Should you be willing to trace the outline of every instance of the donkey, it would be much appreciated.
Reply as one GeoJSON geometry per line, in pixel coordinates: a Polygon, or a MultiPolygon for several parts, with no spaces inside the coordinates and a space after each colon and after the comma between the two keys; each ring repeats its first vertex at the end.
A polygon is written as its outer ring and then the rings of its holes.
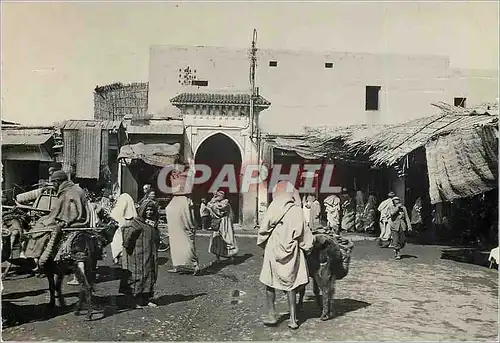
{"type": "MultiPolygon", "coordinates": [[[[76,307],[75,314],[79,315],[85,298],[88,304],[87,317],[88,321],[92,319],[93,306],[91,296],[95,279],[95,272],[98,260],[102,259],[103,250],[112,240],[114,234],[118,227],[118,223],[109,218],[102,222],[107,222],[100,231],[81,230],[72,232],[67,234],[60,230],[56,230],[52,232],[48,243],[44,253],[41,258],[46,260],[40,271],[45,274],[48,280],[50,298],[48,306],[52,309],[56,307],[56,297],[60,306],[65,307],[65,300],[61,288],[64,276],[70,272],[74,273],[80,284],[79,300],[76,307]],[[54,250],[58,250],[57,254],[51,254],[54,250]],[[55,248],[62,242],[59,249],[55,248]]],[[[22,221],[23,217],[18,217],[17,220],[22,221]]],[[[22,261],[28,262],[22,258],[18,263],[22,261]]],[[[28,260],[32,265],[34,260],[28,260]]]]}
{"type": "MultiPolygon", "coordinates": [[[[332,301],[334,297],[336,280],[342,280],[348,273],[351,252],[354,246],[349,240],[338,237],[333,237],[323,233],[316,233],[313,247],[311,252],[307,257],[307,262],[309,275],[313,280],[313,290],[318,307],[323,311],[320,318],[323,322],[334,317],[334,313],[332,301]]],[[[306,284],[298,288],[299,298],[298,310],[302,310],[304,294],[305,296],[306,284]]]]}
{"type": "MultiPolygon", "coordinates": [[[[61,288],[64,277],[69,272],[73,272],[80,284],[79,299],[76,306],[75,315],[79,315],[85,299],[87,303],[87,319],[91,321],[93,311],[92,296],[96,275],[96,268],[98,260],[102,259],[103,250],[112,240],[114,234],[118,227],[118,223],[112,220],[104,226],[100,232],[78,231],[73,232],[66,236],[57,254],[54,258],[49,258],[44,265],[42,270],[48,278],[50,297],[49,307],[54,309],[56,296],[61,307],[65,306],[64,296],[62,294],[61,288]]],[[[57,232],[53,232],[48,244],[47,251],[50,247],[51,241],[56,242],[58,238],[57,232]]]]}

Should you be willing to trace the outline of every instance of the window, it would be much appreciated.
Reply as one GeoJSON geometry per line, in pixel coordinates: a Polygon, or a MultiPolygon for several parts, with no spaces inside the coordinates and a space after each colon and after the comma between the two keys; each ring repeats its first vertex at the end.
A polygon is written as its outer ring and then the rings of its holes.
{"type": "Polygon", "coordinates": [[[325,68],[333,68],[333,63],[331,62],[326,62],[325,64],[325,68]]]}
{"type": "Polygon", "coordinates": [[[379,86],[366,86],[366,93],[365,110],[368,111],[378,111],[379,109],[379,94],[381,87],[379,86]]]}
{"type": "Polygon", "coordinates": [[[454,106],[463,107],[465,107],[466,103],[466,98],[459,97],[457,98],[458,97],[454,98],[454,106]]]}
{"type": "Polygon", "coordinates": [[[196,86],[208,86],[208,81],[200,80],[192,80],[191,83],[191,85],[196,86]]]}
{"type": "Polygon", "coordinates": [[[276,61],[269,61],[269,66],[272,67],[276,67],[278,66],[278,62],[276,61]]]}

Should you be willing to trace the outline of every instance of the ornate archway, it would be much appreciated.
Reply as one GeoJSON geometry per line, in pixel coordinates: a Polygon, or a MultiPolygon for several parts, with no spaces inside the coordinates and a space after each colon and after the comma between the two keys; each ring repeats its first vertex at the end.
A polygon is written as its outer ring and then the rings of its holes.
{"type": "MultiPolygon", "coordinates": [[[[239,178],[242,162],[242,151],[236,142],[229,136],[221,132],[217,132],[207,137],[200,143],[195,152],[195,163],[207,165],[211,168],[211,178],[203,184],[194,186],[193,193],[193,201],[199,205],[202,198],[210,199],[212,195],[209,190],[224,165],[230,165],[234,166],[237,182],[239,182],[239,178]]],[[[229,188],[220,188],[225,192],[233,210],[235,222],[241,222],[241,198],[239,192],[231,193],[229,188]]]]}

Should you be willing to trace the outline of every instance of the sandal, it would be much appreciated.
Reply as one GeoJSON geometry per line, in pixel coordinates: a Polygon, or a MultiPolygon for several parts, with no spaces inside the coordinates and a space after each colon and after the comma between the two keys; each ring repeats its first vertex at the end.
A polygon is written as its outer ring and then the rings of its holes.
{"type": "Polygon", "coordinates": [[[69,281],[68,280],[67,285],[77,286],[80,285],[79,281],[76,279],[74,279],[69,281]]]}

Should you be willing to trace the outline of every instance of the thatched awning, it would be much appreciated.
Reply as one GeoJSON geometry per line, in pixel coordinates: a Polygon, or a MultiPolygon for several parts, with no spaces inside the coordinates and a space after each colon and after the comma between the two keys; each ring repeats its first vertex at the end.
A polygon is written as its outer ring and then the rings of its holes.
{"type": "Polygon", "coordinates": [[[146,163],[152,165],[162,167],[176,163],[179,157],[181,147],[179,143],[173,144],[160,143],[158,144],[145,144],[141,142],[133,145],[125,145],[121,147],[119,157],[118,155],[118,160],[123,160],[127,161],[134,160],[141,160],[146,163]]]}
{"type": "Polygon", "coordinates": [[[452,106],[442,103],[432,104],[442,110],[441,114],[437,115],[413,120],[402,124],[390,126],[368,134],[361,135],[357,137],[353,136],[346,140],[350,152],[359,152],[370,153],[370,159],[377,165],[386,165],[390,166],[394,165],[411,152],[426,145],[430,140],[445,134],[453,133],[455,131],[498,122],[498,105],[491,104],[487,106],[487,110],[475,108],[469,109],[452,106]]]}
{"type": "Polygon", "coordinates": [[[361,156],[357,157],[353,154],[347,151],[347,147],[344,142],[346,138],[359,128],[355,126],[345,127],[333,127],[323,126],[314,128],[310,127],[306,128],[306,133],[302,135],[290,136],[276,136],[266,138],[267,143],[273,147],[284,150],[293,151],[303,158],[308,159],[316,159],[339,160],[356,163],[368,163],[369,161],[361,156]]]}
{"type": "Polygon", "coordinates": [[[429,188],[431,203],[435,203],[468,197],[483,193],[498,187],[498,125],[486,125],[485,126],[459,130],[445,136],[441,136],[427,143],[425,147],[428,170],[429,188]]]}

